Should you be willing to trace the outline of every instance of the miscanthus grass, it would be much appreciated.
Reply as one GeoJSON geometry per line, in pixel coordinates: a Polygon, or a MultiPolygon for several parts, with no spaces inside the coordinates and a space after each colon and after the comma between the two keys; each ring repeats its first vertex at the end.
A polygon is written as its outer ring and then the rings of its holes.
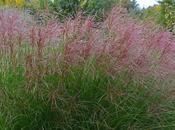
{"type": "Polygon", "coordinates": [[[112,11],[102,25],[98,28],[91,18],[84,19],[80,14],[74,19],[67,20],[64,24],[56,21],[50,21],[45,25],[40,25],[30,24],[25,21],[19,12],[13,12],[7,9],[0,11],[0,56],[1,60],[0,73],[0,129],[5,130],[88,130],[150,130],[171,130],[175,129],[175,109],[173,89],[171,86],[173,84],[174,68],[174,36],[150,22],[140,22],[130,17],[123,9],[116,7],[112,11]]]}

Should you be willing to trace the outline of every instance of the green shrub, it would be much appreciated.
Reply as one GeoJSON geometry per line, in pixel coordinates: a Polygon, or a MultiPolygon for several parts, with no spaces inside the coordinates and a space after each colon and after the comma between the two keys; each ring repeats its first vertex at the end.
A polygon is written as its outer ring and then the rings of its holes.
{"type": "Polygon", "coordinates": [[[79,0],[55,0],[54,3],[50,3],[50,8],[51,6],[52,10],[56,12],[58,16],[62,19],[65,19],[67,17],[75,17],[75,16],[77,12],[80,7],[80,3],[79,0]]]}
{"type": "Polygon", "coordinates": [[[50,7],[57,13],[59,17],[64,18],[62,19],[72,16],[70,17],[75,17],[77,12],[82,11],[87,15],[92,15],[96,17],[98,19],[102,19],[107,10],[108,11],[115,5],[116,1],[117,0],[55,0],[54,3],[51,3],[50,1],[50,7]]]}
{"type": "Polygon", "coordinates": [[[85,14],[93,16],[96,16],[94,17],[98,20],[102,20],[103,18],[106,14],[106,13],[110,11],[113,6],[117,3],[116,0],[89,0],[87,4],[83,9],[85,13],[85,14]]]}
{"type": "Polygon", "coordinates": [[[175,24],[175,1],[173,0],[164,0],[160,2],[161,7],[161,11],[160,11],[161,13],[161,15],[160,20],[162,24],[163,22],[163,25],[166,25],[164,26],[172,31],[175,24]]]}

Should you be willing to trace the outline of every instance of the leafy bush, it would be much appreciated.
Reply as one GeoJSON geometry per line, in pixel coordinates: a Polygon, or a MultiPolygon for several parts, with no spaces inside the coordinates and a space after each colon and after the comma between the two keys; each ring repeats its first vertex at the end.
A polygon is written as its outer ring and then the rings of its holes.
{"type": "Polygon", "coordinates": [[[161,23],[164,23],[162,24],[166,26],[165,27],[171,30],[172,32],[174,28],[173,28],[175,24],[175,2],[172,0],[164,0],[160,2],[161,8],[160,13],[161,11],[161,15],[160,19],[161,23]]]}
{"type": "Polygon", "coordinates": [[[85,14],[93,16],[95,16],[97,20],[102,20],[103,18],[106,14],[108,12],[112,9],[113,5],[114,7],[117,2],[116,0],[104,0],[106,1],[102,0],[89,0],[87,4],[87,5],[84,6],[83,9],[85,13],[85,14]]]}
{"type": "Polygon", "coordinates": [[[80,7],[80,1],[78,0],[55,0],[53,4],[52,2],[51,5],[54,10],[55,11],[57,12],[59,16],[64,18],[65,17],[75,16],[77,12],[80,7]]]}
{"type": "Polygon", "coordinates": [[[55,0],[54,3],[50,3],[50,4],[54,11],[56,11],[61,18],[73,16],[71,17],[75,17],[77,12],[79,11],[83,11],[86,15],[96,15],[94,16],[98,19],[104,18],[103,17],[106,11],[108,11],[115,5],[116,1],[116,0],[85,0],[55,0]]]}
{"type": "Polygon", "coordinates": [[[140,19],[144,20],[151,19],[156,22],[156,23],[160,25],[161,23],[162,25],[161,21],[162,22],[160,18],[161,14],[161,6],[159,5],[154,5],[156,6],[149,7],[145,9],[140,10],[140,11],[138,15],[140,19]]]}

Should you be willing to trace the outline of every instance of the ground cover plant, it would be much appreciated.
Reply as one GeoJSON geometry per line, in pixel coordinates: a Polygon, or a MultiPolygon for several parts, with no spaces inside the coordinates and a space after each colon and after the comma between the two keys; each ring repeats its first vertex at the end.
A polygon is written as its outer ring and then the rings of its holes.
{"type": "Polygon", "coordinates": [[[173,81],[175,66],[174,58],[175,50],[175,40],[173,35],[150,21],[144,22],[130,17],[127,13],[128,11],[119,7],[115,7],[104,21],[98,28],[93,18],[88,17],[84,18],[81,13],[76,15],[74,19],[69,19],[63,23],[53,20],[47,22],[46,24],[40,25],[25,18],[25,14],[18,10],[4,8],[0,10],[0,86],[0,129],[5,130],[97,130],[145,130],[149,129],[154,130],[173,130],[175,127],[175,105],[174,98],[173,81]]]}

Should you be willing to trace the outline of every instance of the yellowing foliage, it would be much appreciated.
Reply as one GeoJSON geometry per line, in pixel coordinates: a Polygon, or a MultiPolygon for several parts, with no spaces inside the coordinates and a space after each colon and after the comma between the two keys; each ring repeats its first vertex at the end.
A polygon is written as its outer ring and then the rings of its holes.
{"type": "Polygon", "coordinates": [[[155,11],[160,12],[161,11],[161,7],[162,6],[158,5],[154,7],[155,11]]]}
{"type": "Polygon", "coordinates": [[[5,0],[5,4],[7,5],[11,5],[20,6],[20,7],[24,5],[25,4],[25,0],[5,0]]]}
{"type": "Polygon", "coordinates": [[[16,0],[16,5],[19,6],[23,6],[25,4],[25,0],[16,0]]]}
{"type": "Polygon", "coordinates": [[[5,4],[9,5],[14,4],[15,1],[13,0],[5,0],[5,4]]]}

